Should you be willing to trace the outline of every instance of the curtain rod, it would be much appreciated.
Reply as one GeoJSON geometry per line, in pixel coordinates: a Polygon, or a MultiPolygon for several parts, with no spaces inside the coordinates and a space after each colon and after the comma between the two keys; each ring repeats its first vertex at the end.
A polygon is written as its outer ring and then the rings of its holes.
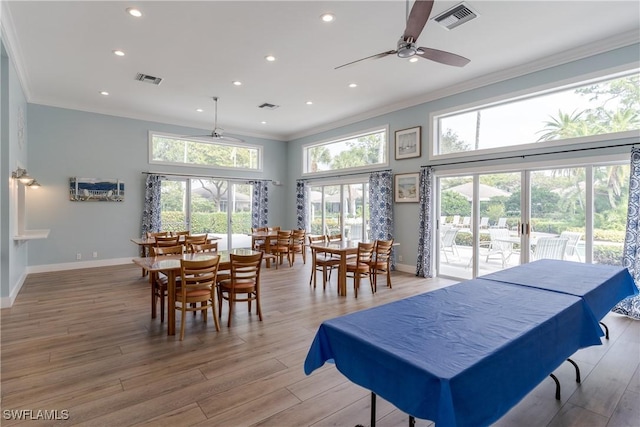
{"type": "Polygon", "coordinates": [[[579,148],[562,150],[549,152],[507,156],[485,159],[481,159],[443,163],[438,163],[420,166],[421,168],[428,167],[449,166],[450,165],[464,164],[493,161],[498,160],[504,160],[530,157],[554,154],[596,150],[619,147],[632,146],[638,145],[638,142],[634,143],[628,143],[602,147],[579,148]]]}
{"type": "Polygon", "coordinates": [[[348,176],[360,175],[364,175],[376,172],[392,172],[392,169],[384,169],[380,170],[375,170],[363,172],[355,172],[336,175],[330,175],[314,177],[305,178],[301,178],[298,180],[308,181],[313,180],[330,179],[343,177],[348,176]]]}
{"type": "Polygon", "coordinates": [[[207,175],[196,174],[174,173],[157,172],[149,171],[142,171],[141,174],[152,175],[171,176],[189,178],[197,178],[220,179],[238,181],[261,181],[274,182],[270,179],[235,177],[231,177],[207,175]]]}

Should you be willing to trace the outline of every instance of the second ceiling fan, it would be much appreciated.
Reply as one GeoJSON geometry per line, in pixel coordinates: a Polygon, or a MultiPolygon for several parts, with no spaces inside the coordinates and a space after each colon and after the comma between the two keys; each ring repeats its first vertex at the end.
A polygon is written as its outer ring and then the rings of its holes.
{"type": "Polygon", "coordinates": [[[401,58],[409,58],[415,56],[430,60],[447,65],[461,67],[465,66],[470,60],[462,56],[441,50],[417,46],[416,42],[429,18],[433,6],[434,0],[416,0],[408,16],[405,30],[399,41],[395,50],[391,50],[367,57],[341,65],[334,69],[339,69],[351,65],[364,60],[382,58],[386,56],[395,54],[401,58]]]}

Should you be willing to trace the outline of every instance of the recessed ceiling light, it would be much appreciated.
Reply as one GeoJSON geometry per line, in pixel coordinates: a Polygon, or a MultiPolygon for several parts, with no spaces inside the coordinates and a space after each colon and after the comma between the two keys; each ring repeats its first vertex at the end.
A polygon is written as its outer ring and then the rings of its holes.
{"type": "Polygon", "coordinates": [[[142,16],[142,12],[139,9],[132,7],[126,9],[127,13],[128,13],[132,16],[136,17],[140,17],[142,16]]]}
{"type": "Polygon", "coordinates": [[[196,112],[202,113],[204,110],[202,108],[198,108],[197,107],[196,112]]]}
{"type": "Polygon", "coordinates": [[[100,94],[104,96],[108,96],[109,94],[109,92],[105,91],[100,91],[100,94]]]}
{"type": "Polygon", "coordinates": [[[350,83],[348,86],[348,87],[353,88],[357,87],[358,85],[355,83],[350,83]]]}
{"type": "Polygon", "coordinates": [[[418,61],[419,59],[417,57],[413,57],[409,59],[409,62],[414,63],[418,61]]]}
{"type": "Polygon", "coordinates": [[[306,105],[311,105],[314,103],[312,101],[308,101],[307,100],[306,105]]]}
{"type": "Polygon", "coordinates": [[[261,124],[267,124],[267,122],[265,121],[261,121],[261,124]]]}
{"type": "Polygon", "coordinates": [[[232,81],[233,85],[239,86],[242,85],[242,82],[238,81],[233,81],[233,83],[232,81]]]}
{"type": "Polygon", "coordinates": [[[335,20],[335,15],[331,13],[326,13],[322,15],[321,16],[322,21],[327,22],[331,22],[335,20]]]}
{"type": "Polygon", "coordinates": [[[117,56],[125,56],[125,53],[121,50],[113,50],[113,53],[117,56]]]}
{"type": "Polygon", "coordinates": [[[267,55],[266,57],[265,55],[265,59],[269,62],[272,62],[276,60],[275,56],[271,55],[267,55]]]}

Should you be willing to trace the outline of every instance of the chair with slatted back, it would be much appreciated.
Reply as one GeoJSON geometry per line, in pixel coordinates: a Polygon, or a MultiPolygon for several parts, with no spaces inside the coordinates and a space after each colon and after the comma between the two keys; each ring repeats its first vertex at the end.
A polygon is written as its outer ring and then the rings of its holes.
{"type": "Polygon", "coordinates": [[[532,256],[533,260],[548,259],[556,259],[560,260],[564,259],[565,252],[568,239],[556,237],[542,237],[537,240],[532,256]]]}
{"type": "Polygon", "coordinates": [[[213,243],[191,244],[187,251],[190,253],[217,253],[218,251],[218,243],[216,242],[211,242],[213,243]]]}
{"type": "Polygon", "coordinates": [[[283,264],[283,260],[286,255],[290,267],[292,266],[291,253],[290,249],[291,245],[291,238],[292,234],[291,230],[281,230],[277,232],[277,237],[275,241],[271,243],[270,248],[271,253],[275,255],[278,259],[276,262],[276,269],[278,266],[278,264],[283,264]]]}
{"type": "Polygon", "coordinates": [[[158,236],[154,238],[155,240],[154,247],[167,247],[172,246],[181,245],[179,236],[158,236]]]}
{"type": "Polygon", "coordinates": [[[207,242],[207,237],[206,233],[201,235],[185,235],[184,240],[184,244],[187,252],[192,252],[191,247],[193,245],[199,245],[206,244],[207,242]]]}
{"type": "Polygon", "coordinates": [[[181,319],[180,340],[184,340],[184,336],[186,321],[186,312],[190,311],[194,313],[201,311],[203,315],[203,319],[206,323],[209,306],[212,310],[216,331],[220,330],[219,322],[215,307],[216,293],[217,274],[220,258],[218,255],[208,260],[181,260],[181,287],[175,291],[175,309],[181,311],[181,319]],[[196,305],[200,302],[200,306],[196,305]]]}
{"type": "Polygon", "coordinates": [[[314,289],[316,287],[317,277],[317,272],[322,271],[323,289],[326,289],[327,282],[330,278],[330,274],[331,270],[338,267],[340,263],[340,259],[331,256],[325,253],[311,247],[312,245],[326,242],[326,235],[319,235],[315,236],[309,235],[308,240],[311,251],[312,262],[311,273],[309,284],[311,287],[312,281],[314,289]]]}
{"type": "MultiPolygon", "coordinates": [[[[168,284],[168,280],[167,276],[161,273],[150,274],[150,282],[152,290],[152,319],[155,315],[158,298],[160,301],[160,314],[161,322],[164,322],[164,316],[165,298],[167,294],[168,284]]],[[[170,255],[181,255],[183,252],[183,245],[175,245],[173,246],[157,246],[151,247],[151,256],[160,257],[170,255]]],[[[179,278],[176,277],[176,289],[179,285],[179,278]]]]}
{"type": "Polygon", "coordinates": [[[364,243],[360,242],[358,245],[357,256],[351,261],[347,262],[346,269],[347,277],[350,277],[354,279],[354,289],[355,297],[357,298],[361,278],[369,277],[372,292],[374,292],[373,282],[371,276],[370,264],[372,259],[375,243],[364,243]]]}
{"type": "Polygon", "coordinates": [[[260,296],[260,273],[263,254],[264,253],[260,252],[252,255],[246,255],[230,254],[230,265],[231,263],[230,276],[228,279],[218,281],[218,316],[221,317],[222,311],[222,301],[225,300],[229,301],[228,325],[230,328],[235,302],[239,301],[248,303],[248,310],[251,314],[251,302],[256,301],[256,311],[261,322],[262,319],[260,296]],[[241,296],[246,294],[246,298],[241,296]]]}
{"type": "Polygon", "coordinates": [[[389,240],[377,240],[375,243],[374,253],[370,264],[371,274],[373,281],[373,286],[374,292],[377,291],[377,276],[380,274],[385,274],[387,287],[392,288],[390,270],[391,272],[391,256],[393,243],[393,239],[389,240]]]}
{"type": "Polygon", "coordinates": [[[183,231],[173,231],[171,232],[171,236],[188,236],[190,235],[190,231],[186,230],[181,230],[183,231]]]}
{"type": "MultiPolygon", "coordinates": [[[[264,251],[265,249],[265,239],[262,239],[253,237],[252,240],[252,248],[257,251],[264,251]]],[[[251,234],[258,233],[264,233],[268,232],[268,228],[266,227],[258,227],[254,228],[251,228],[251,234]]]]}
{"type": "Polygon", "coordinates": [[[295,261],[295,254],[298,253],[302,254],[303,264],[306,264],[306,230],[293,230],[292,233],[290,251],[291,261],[292,265],[295,261]]]}
{"type": "Polygon", "coordinates": [[[159,232],[147,232],[146,235],[147,238],[164,237],[170,236],[168,231],[161,231],[159,232]]]}

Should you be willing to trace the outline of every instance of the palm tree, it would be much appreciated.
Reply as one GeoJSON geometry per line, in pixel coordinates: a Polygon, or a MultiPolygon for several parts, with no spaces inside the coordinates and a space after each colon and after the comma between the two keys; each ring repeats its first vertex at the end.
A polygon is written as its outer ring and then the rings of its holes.
{"type": "Polygon", "coordinates": [[[543,133],[538,140],[538,142],[547,141],[570,138],[587,135],[589,134],[589,126],[585,126],[585,122],[581,117],[585,111],[576,112],[576,111],[570,114],[560,111],[559,109],[557,117],[550,117],[551,120],[544,123],[544,128],[537,133],[543,133]]]}

